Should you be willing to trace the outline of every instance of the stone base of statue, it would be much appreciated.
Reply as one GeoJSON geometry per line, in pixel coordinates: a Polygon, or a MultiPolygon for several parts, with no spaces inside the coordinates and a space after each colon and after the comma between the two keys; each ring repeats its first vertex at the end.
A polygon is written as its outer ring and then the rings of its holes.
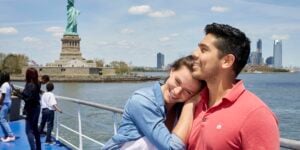
{"type": "Polygon", "coordinates": [[[56,75],[65,75],[69,76],[70,75],[74,76],[79,75],[85,75],[85,76],[94,74],[98,75],[101,74],[102,70],[101,68],[97,67],[95,62],[91,60],[85,60],[82,56],[82,54],[80,50],[80,40],[81,40],[79,36],[75,34],[74,35],[66,34],[65,34],[61,40],[61,47],[60,58],[53,63],[47,63],[45,67],[40,68],[40,70],[39,70],[41,74],[56,75]]]}
{"type": "Polygon", "coordinates": [[[81,53],[80,50],[80,37],[77,35],[64,35],[62,39],[61,40],[62,44],[61,48],[62,47],[59,60],[57,60],[53,63],[49,63],[45,65],[48,67],[96,67],[96,64],[92,61],[87,61],[83,58],[81,53]]]}
{"type": "Polygon", "coordinates": [[[64,35],[62,39],[61,38],[62,44],[62,49],[60,55],[60,60],[83,60],[82,55],[80,51],[80,40],[81,40],[78,35],[64,35]]]}

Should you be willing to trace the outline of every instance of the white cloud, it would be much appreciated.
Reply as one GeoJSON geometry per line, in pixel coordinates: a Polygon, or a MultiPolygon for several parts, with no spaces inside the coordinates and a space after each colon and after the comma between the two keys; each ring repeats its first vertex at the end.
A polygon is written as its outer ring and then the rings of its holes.
{"type": "Polygon", "coordinates": [[[162,10],[164,11],[160,11],[150,12],[148,15],[148,16],[157,18],[161,18],[175,16],[176,14],[174,11],[170,10],[162,10]]]}
{"type": "Polygon", "coordinates": [[[52,36],[61,38],[62,37],[64,32],[64,28],[55,26],[47,28],[46,27],[45,31],[53,34],[52,35],[52,36]]]}
{"type": "Polygon", "coordinates": [[[28,37],[24,37],[23,40],[25,42],[31,43],[35,42],[39,42],[41,40],[39,39],[34,37],[26,36],[28,37]]]}
{"type": "Polygon", "coordinates": [[[180,35],[177,33],[173,33],[169,36],[176,37],[180,35]]]}
{"type": "Polygon", "coordinates": [[[129,34],[134,32],[134,30],[133,29],[125,28],[121,30],[121,33],[124,34],[129,34]]]}
{"type": "Polygon", "coordinates": [[[162,37],[158,39],[160,40],[158,41],[165,42],[170,40],[170,38],[168,37],[162,37]]]}
{"type": "Polygon", "coordinates": [[[17,29],[16,29],[13,27],[2,27],[4,28],[0,28],[0,34],[17,34],[18,33],[17,29]]]}
{"type": "Polygon", "coordinates": [[[289,35],[287,34],[282,35],[278,35],[274,34],[275,35],[272,35],[271,39],[276,40],[285,40],[289,39],[289,35]]]}
{"type": "Polygon", "coordinates": [[[151,12],[151,7],[148,5],[141,5],[139,6],[133,6],[128,9],[128,12],[131,14],[140,15],[141,14],[145,14],[151,12]]]}
{"type": "Polygon", "coordinates": [[[116,45],[120,48],[126,48],[126,49],[135,47],[135,43],[133,42],[128,41],[124,40],[120,40],[122,41],[118,41],[116,45]]]}
{"type": "Polygon", "coordinates": [[[220,6],[214,6],[212,7],[211,8],[212,13],[213,12],[222,13],[226,12],[230,9],[229,8],[220,6]]]}
{"type": "Polygon", "coordinates": [[[109,43],[105,41],[97,41],[97,44],[101,46],[108,45],[109,43]]]}

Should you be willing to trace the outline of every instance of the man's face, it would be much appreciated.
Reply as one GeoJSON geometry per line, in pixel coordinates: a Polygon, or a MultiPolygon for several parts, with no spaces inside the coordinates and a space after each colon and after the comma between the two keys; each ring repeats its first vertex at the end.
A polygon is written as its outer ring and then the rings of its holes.
{"type": "Polygon", "coordinates": [[[215,47],[215,43],[217,40],[215,36],[211,34],[207,34],[203,39],[198,45],[198,47],[193,53],[194,61],[195,59],[193,66],[193,74],[192,72],[193,77],[199,80],[205,80],[212,79],[218,74],[221,67],[221,61],[219,57],[218,52],[219,50],[215,47]]]}

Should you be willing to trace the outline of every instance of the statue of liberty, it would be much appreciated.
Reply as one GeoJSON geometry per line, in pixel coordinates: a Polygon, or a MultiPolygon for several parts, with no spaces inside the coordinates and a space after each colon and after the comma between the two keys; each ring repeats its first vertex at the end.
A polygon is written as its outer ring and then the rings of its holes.
{"type": "Polygon", "coordinates": [[[76,0],[68,0],[67,9],[67,24],[64,35],[77,35],[77,23],[76,19],[79,15],[80,13],[78,9],[77,11],[74,7],[74,1],[76,0]]]}

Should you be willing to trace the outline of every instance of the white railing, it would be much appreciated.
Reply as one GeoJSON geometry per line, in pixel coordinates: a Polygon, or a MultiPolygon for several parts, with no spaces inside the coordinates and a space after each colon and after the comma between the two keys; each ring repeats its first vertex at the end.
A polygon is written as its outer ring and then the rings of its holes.
{"type": "MultiPolygon", "coordinates": [[[[56,116],[56,127],[55,136],[56,140],[61,141],[69,146],[73,147],[75,149],[79,150],[83,150],[83,138],[88,140],[100,146],[101,147],[105,144],[89,136],[84,134],[82,131],[82,122],[81,109],[80,105],[91,107],[103,110],[105,110],[113,114],[113,119],[112,117],[113,123],[113,130],[114,134],[116,134],[118,125],[117,115],[121,115],[123,113],[123,109],[122,109],[101,104],[73,98],[61,96],[56,96],[57,99],[63,101],[74,103],[78,105],[77,113],[78,125],[78,130],[73,129],[73,128],[66,124],[63,124],[61,120],[60,120],[62,115],[68,115],[74,117],[74,115],[66,113],[60,114],[56,113],[55,118],[56,116]],[[60,132],[59,132],[61,128],[65,129],[77,135],[78,135],[79,142],[79,146],[78,146],[67,139],[60,136],[60,132]]],[[[284,138],[280,138],[280,147],[291,149],[300,150],[300,141],[296,140],[288,139],[284,138]]]]}
{"type": "Polygon", "coordinates": [[[65,113],[61,114],[58,114],[57,112],[56,119],[56,131],[55,135],[56,139],[57,140],[61,141],[74,148],[74,149],[81,150],[83,149],[83,138],[84,138],[100,146],[101,147],[105,144],[92,138],[87,135],[83,134],[82,129],[82,120],[81,109],[80,105],[83,105],[96,108],[99,109],[108,111],[112,113],[113,115],[113,119],[112,117],[113,123],[113,128],[114,134],[116,134],[118,121],[117,119],[117,115],[123,113],[123,110],[118,108],[112,107],[109,106],[96,103],[82,100],[78,99],[60,96],[56,96],[57,99],[61,101],[65,101],[74,103],[78,104],[77,112],[78,126],[78,131],[75,130],[70,127],[66,124],[63,124],[60,120],[61,115],[66,115],[65,113]],[[79,146],[78,146],[70,141],[69,141],[61,136],[60,135],[60,128],[63,128],[79,136],[78,140],[79,138],[79,146]]]}

